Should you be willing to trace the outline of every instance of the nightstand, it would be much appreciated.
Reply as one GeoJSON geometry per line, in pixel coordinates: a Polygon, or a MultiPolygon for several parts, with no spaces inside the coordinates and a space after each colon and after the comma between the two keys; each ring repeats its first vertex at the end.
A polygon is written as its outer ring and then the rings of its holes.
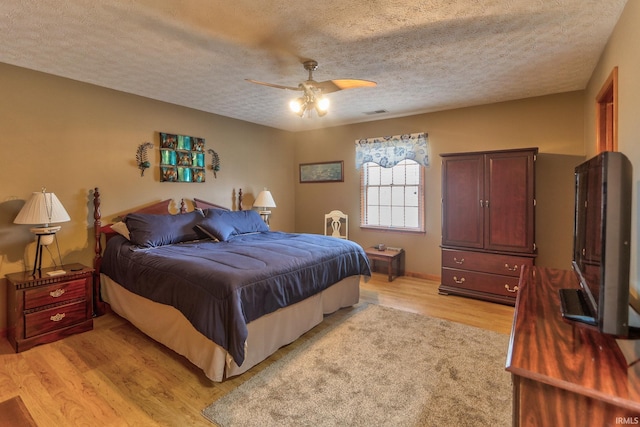
{"type": "Polygon", "coordinates": [[[394,249],[387,248],[384,250],[380,250],[372,247],[364,250],[370,261],[372,271],[376,272],[376,261],[380,261],[386,263],[388,279],[389,282],[393,281],[396,277],[404,275],[404,250],[400,248],[394,249]],[[395,276],[394,273],[394,263],[395,265],[395,276]]]}
{"type": "Polygon", "coordinates": [[[52,342],[67,336],[93,329],[92,306],[92,293],[93,269],[80,264],[70,264],[52,268],[44,268],[34,276],[29,272],[7,274],[7,338],[17,353],[41,344],[52,342]],[[52,275],[48,273],[64,270],[62,274],[52,275]]]}

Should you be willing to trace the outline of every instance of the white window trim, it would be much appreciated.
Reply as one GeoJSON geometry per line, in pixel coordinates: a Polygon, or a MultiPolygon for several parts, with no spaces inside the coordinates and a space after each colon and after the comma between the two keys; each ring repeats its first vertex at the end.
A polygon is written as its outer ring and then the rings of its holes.
{"type": "Polygon", "coordinates": [[[401,232],[422,233],[426,233],[425,224],[425,199],[424,195],[425,191],[425,167],[418,164],[419,170],[418,199],[418,227],[400,227],[373,225],[368,224],[365,222],[367,218],[367,191],[368,187],[365,183],[366,164],[361,168],[360,179],[360,206],[361,210],[360,215],[360,228],[385,231],[401,232]]]}

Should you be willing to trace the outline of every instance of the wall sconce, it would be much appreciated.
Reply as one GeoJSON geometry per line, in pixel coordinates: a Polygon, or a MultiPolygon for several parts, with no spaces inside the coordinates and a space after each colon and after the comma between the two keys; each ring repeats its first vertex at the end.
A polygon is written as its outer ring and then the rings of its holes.
{"type": "Polygon", "coordinates": [[[266,190],[261,191],[258,196],[254,202],[253,206],[259,208],[259,213],[266,224],[269,225],[269,218],[271,214],[271,211],[266,209],[268,208],[277,207],[270,191],[266,190]]]}
{"type": "MultiPolygon", "coordinates": [[[[44,246],[49,246],[55,239],[57,244],[56,234],[61,228],[61,226],[50,226],[52,224],[70,221],[70,217],[57,197],[54,193],[47,193],[44,187],[41,192],[34,192],[31,197],[25,204],[14,220],[14,224],[22,224],[37,225],[29,230],[37,236],[37,242],[36,251],[32,275],[41,270],[42,258],[42,250],[44,246]]],[[[62,264],[60,251],[58,246],[58,253],[61,266],[62,264]]]]}

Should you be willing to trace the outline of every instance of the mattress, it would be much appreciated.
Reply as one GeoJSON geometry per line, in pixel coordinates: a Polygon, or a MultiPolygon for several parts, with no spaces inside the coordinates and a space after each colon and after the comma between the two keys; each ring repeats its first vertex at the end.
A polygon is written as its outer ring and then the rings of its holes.
{"type": "Polygon", "coordinates": [[[360,275],[354,275],[346,278],[320,292],[294,304],[277,310],[252,321],[247,324],[248,333],[245,345],[245,359],[239,367],[228,352],[198,331],[194,327],[181,312],[172,306],[152,301],[129,291],[105,275],[101,273],[101,298],[110,305],[113,311],[129,321],[145,334],[183,356],[200,368],[209,379],[219,382],[227,378],[241,374],[262,361],[281,347],[294,341],[303,334],[322,322],[324,316],[338,310],[358,303],[360,275]]]}

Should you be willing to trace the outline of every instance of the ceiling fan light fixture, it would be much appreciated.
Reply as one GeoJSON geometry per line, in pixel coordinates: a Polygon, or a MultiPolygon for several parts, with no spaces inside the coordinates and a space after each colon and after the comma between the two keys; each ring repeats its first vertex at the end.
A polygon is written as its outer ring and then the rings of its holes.
{"type": "Polygon", "coordinates": [[[309,118],[314,109],[320,118],[327,114],[329,106],[329,99],[321,95],[316,97],[316,93],[314,93],[312,89],[306,88],[304,96],[291,100],[289,104],[290,110],[300,117],[304,117],[305,113],[309,118]]]}
{"type": "Polygon", "coordinates": [[[328,112],[329,104],[329,99],[323,96],[322,96],[316,99],[316,111],[317,109],[319,115],[323,115],[327,113],[328,112]]]}
{"type": "Polygon", "coordinates": [[[300,115],[304,114],[305,107],[304,109],[305,100],[302,98],[297,98],[290,101],[289,106],[292,112],[293,112],[300,115]]]}
{"type": "Polygon", "coordinates": [[[303,62],[304,69],[308,71],[308,79],[300,83],[296,87],[270,83],[249,79],[244,79],[251,83],[282,89],[303,92],[303,96],[289,102],[289,108],[301,118],[308,112],[307,116],[311,117],[312,110],[315,110],[319,117],[326,115],[329,107],[329,101],[323,94],[330,93],[341,90],[363,87],[374,87],[377,85],[374,81],[355,79],[337,79],[318,82],[313,79],[313,73],[318,67],[318,63],[314,60],[308,60],[303,62]]]}

